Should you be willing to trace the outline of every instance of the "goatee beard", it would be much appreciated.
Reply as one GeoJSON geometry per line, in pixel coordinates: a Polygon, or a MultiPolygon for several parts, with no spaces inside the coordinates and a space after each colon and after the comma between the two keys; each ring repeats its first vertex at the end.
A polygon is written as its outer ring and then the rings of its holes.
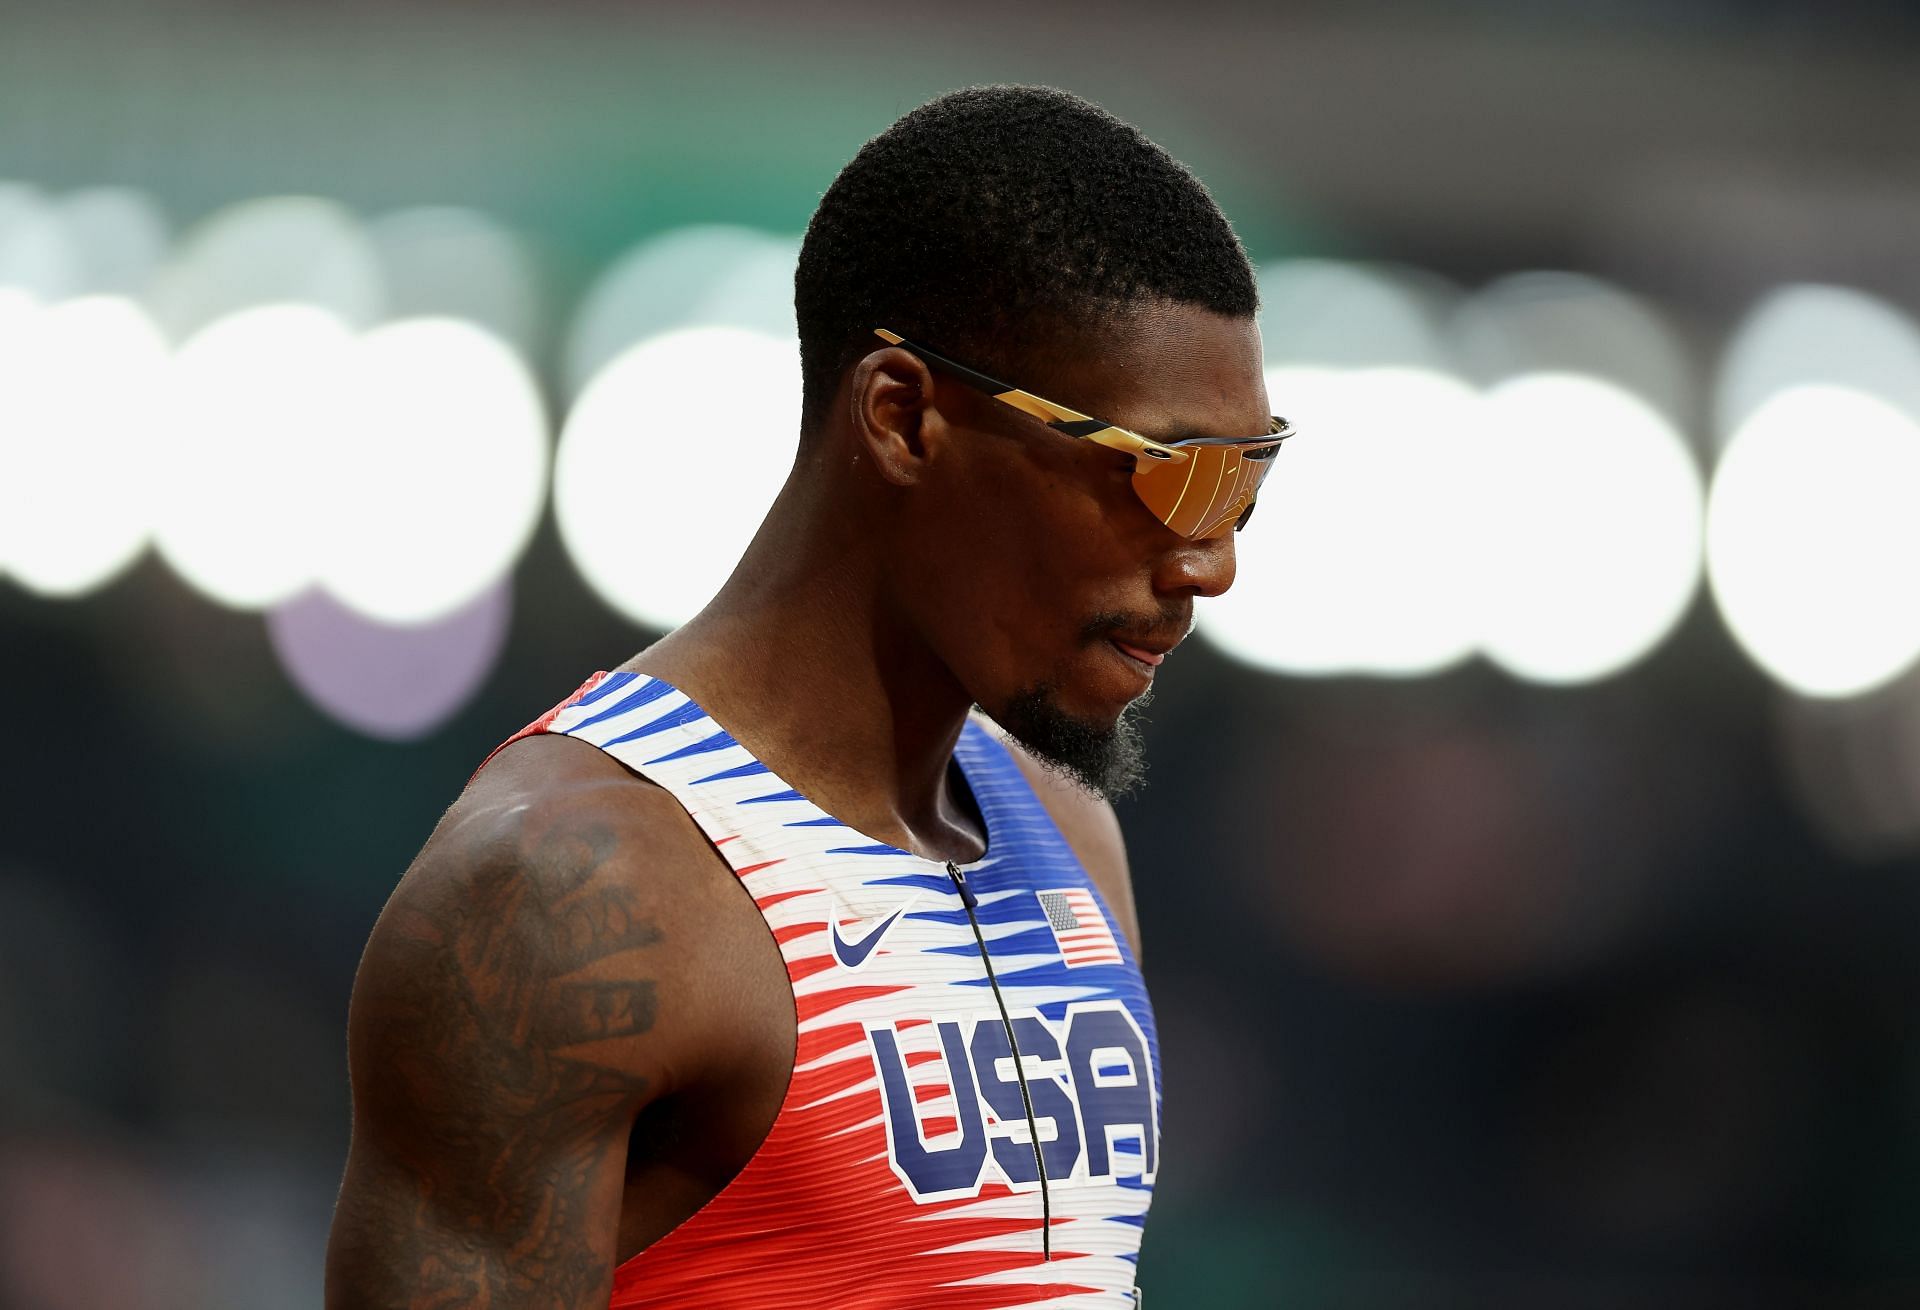
{"type": "Polygon", "coordinates": [[[1046,767],[1112,802],[1141,788],[1146,770],[1144,743],[1135,712],[1151,703],[1152,688],[1128,705],[1111,725],[1103,725],[1071,716],[1059,706],[1054,684],[1043,682],[1016,693],[995,720],[1046,767]]]}

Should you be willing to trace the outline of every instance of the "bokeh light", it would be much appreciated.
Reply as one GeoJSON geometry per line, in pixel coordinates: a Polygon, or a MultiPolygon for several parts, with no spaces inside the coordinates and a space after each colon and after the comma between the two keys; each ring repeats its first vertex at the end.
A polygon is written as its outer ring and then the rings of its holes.
{"type": "Polygon", "coordinates": [[[1685,427],[1696,407],[1694,375],[1675,331],[1651,302],[1589,274],[1543,270],[1510,274],[1495,279],[1461,302],[1447,326],[1447,337],[1464,373],[1483,386],[1527,373],[1574,373],[1607,379],[1653,405],[1672,423],[1685,427]]]}
{"type": "Polygon", "coordinates": [[[1877,397],[1920,420],[1920,331],[1910,316],[1879,297],[1855,289],[1829,285],[1794,284],[1780,287],[1763,298],[1742,321],[1726,347],[1718,377],[1715,402],[1716,431],[1723,447],[1761,407],[1782,391],[1800,385],[1829,384],[1877,397]]]}
{"type": "Polygon", "coordinates": [[[1447,371],[1451,360],[1438,329],[1438,318],[1452,293],[1440,279],[1386,266],[1321,259],[1294,259],[1263,264],[1257,271],[1262,304],[1259,319],[1266,360],[1272,366],[1312,366],[1350,368],[1388,365],[1447,371]]]}
{"type": "MultiPolygon", "coordinates": [[[[11,389],[34,339],[34,331],[41,308],[37,299],[23,290],[0,285],[0,389],[11,389]]],[[[22,534],[23,515],[18,503],[27,495],[27,470],[19,466],[22,456],[19,441],[10,439],[0,430],[0,577],[6,573],[9,559],[21,548],[17,541],[22,534]]]]}
{"type": "Polygon", "coordinates": [[[1537,374],[1502,382],[1486,393],[1481,412],[1485,433],[1478,471],[1484,481],[1480,497],[1477,621],[1487,654],[1521,678],[1548,683],[1580,683],[1613,674],[1644,655],[1669,633],[1695,593],[1700,571],[1703,501],[1702,480],[1684,439],[1651,405],[1610,382],[1568,374],[1537,374]]]}
{"type": "Polygon", "coordinates": [[[1682,438],[1651,406],[1608,382],[1561,373],[1512,378],[1484,395],[1452,376],[1416,369],[1281,369],[1268,372],[1269,399],[1301,427],[1266,486],[1254,521],[1237,540],[1239,571],[1234,589],[1200,608],[1201,629],[1218,647],[1258,667],[1293,674],[1367,673],[1400,677],[1433,673],[1481,650],[1518,677],[1552,683],[1587,681],[1614,673],[1652,649],[1672,628],[1693,595],[1699,575],[1702,510],[1701,478],[1682,438]]]}
{"type": "Polygon", "coordinates": [[[522,240],[494,218],[470,208],[438,206],[406,209],[383,215],[367,224],[367,233],[384,279],[387,313],[391,318],[452,317],[478,324],[515,347],[524,358],[534,355],[541,322],[540,290],[536,268],[522,240]]]}
{"type": "Polygon", "coordinates": [[[430,318],[384,325],[359,338],[345,363],[345,425],[325,435],[327,485],[310,487],[318,517],[313,575],[338,599],[368,618],[393,623],[426,623],[463,606],[512,568],[537,524],[546,496],[547,452],[546,422],[535,381],[524,362],[505,344],[479,327],[452,318],[430,318]]]}
{"type": "Polygon", "coordinates": [[[562,537],[577,567],[595,592],[619,613],[653,628],[670,629],[690,618],[718,590],[761,522],[793,463],[800,392],[797,343],[738,328],[698,328],[671,332],[637,345],[611,362],[583,392],[565,421],[554,465],[554,504],[562,537]]]}
{"type": "Polygon", "coordinates": [[[76,597],[99,586],[132,562],[148,539],[156,413],[162,400],[168,350],[158,330],[136,304],[118,297],[85,297],[46,308],[33,317],[31,332],[0,327],[0,519],[5,521],[4,563],[23,586],[48,597],[76,597]]]}
{"type": "Polygon", "coordinates": [[[145,292],[169,249],[170,225],[151,195],[130,187],[93,187],[62,195],[55,203],[78,256],[80,269],[74,294],[110,294],[137,297],[145,292]]]}
{"type": "Polygon", "coordinates": [[[505,643],[512,610],[510,585],[503,579],[467,601],[462,608],[426,625],[395,625],[369,621],[315,588],[270,610],[266,622],[273,649],[292,682],[319,709],[351,730],[382,740],[410,741],[432,733],[469,701],[494,666],[505,643]]]}
{"type": "Polygon", "coordinates": [[[1920,672],[1910,671],[1871,691],[1843,699],[1806,697],[1782,691],[1776,699],[1775,727],[1789,782],[1802,809],[1834,849],[1854,859],[1871,862],[1920,853],[1920,672]]]}
{"type": "Polygon", "coordinates": [[[352,331],[338,317],[311,305],[273,305],[237,312],[191,337],[177,351],[165,411],[155,490],[155,543],[161,555],[183,579],[220,604],[259,609],[288,599],[312,580],[321,534],[358,528],[342,521],[320,490],[340,486],[338,454],[354,429],[352,331]]]}
{"type": "Polygon", "coordinates": [[[19,183],[0,181],[0,285],[25,291],[46,302],[74,295],[83,283],[82,257],[54,202],[38,188],[19,183]]]}
{"type": "Polygon", "coordinates": [[[1148,1304],[1186,1306],[1896,1305],[1920,1252],[1920,699],[1910,447],[1920,416],[1920,167],[1910,143],[1920,22],[1886,4],[1524,6],[1198,6],[1023,10],[1011,44],[961,9],[696,5],[485,8],[13,5],[1,25],[0,332],[0,722],[31,751],[0,813],[0,1306],[314,1307],[351,1114],[342,1028],[368,925],[487,748],[709,598],[793,464],[793,241],[838,170],[900,110],[1070,49],[1057,78],[1137,124],[1205,179],[1257,261],[1271,401],[1300,426],[1239,549],[1235,590],[1198,606],[1201,649],[1169,664],[1145,723],[1150,785],[1118,803],[1169,1065],[1163,1170],[1138,1276],[1148,1304]],[[1715,496],[1714,615],[1698,609],[1710,475],[1733,440],[1715,496]],[[1841,392],[1795,414],[1786,397],[1807,385],[1841,392]]]}
{"type": "Polygon", "coordinates": [[[644,339],[678,327],[727,326],[751,329],[778,337],[793,336],[792,279],[798,242],[746,227],[712,224],[681,227],[641,243],[612,264],[598,279],[578,310],[565,344],[562,374],[568,396],[577,395],[618,354],[644,339]]]}
{"type": "Polygon", "coordinates": [[[1786,687],[1809,696],[1847,696],[1867,691],[1894,678],[1920,655],[1920,606],[1914,603],[1920,560],[1920,423],[1881,398],[1843,387],[1809,385],[1791,388],[1768,400],[1737,429],[1716,470],[1709,499],[1706,551],[1713,590],[1729,628],[1754,660],[1786,687]]]}
{"type": "Polygon", "coordinates": [[[724,268],[682,313],[679,322],[683,326],[726,326],[746,328],[780,338],[797,337],[794,297],[794,282],[800,243],[799,238],[771,235],[724,268]]]}
{"type": "Polygon", "coordinates": [[[1232,590],[1199,606],[1200,629],[1216,646],[1257,667],[1296,674],[1365,672],[1405,676],[1434,671],[1469,655],[1476,640],[1469,590],[1476,561],[1478,398],[1472,387],[1444,375],[1417,369],[1275,370],[1268,377],[1269,400],[1301,429],[1280,453],[1253,520],[1236,539],[1238,571],[1232,590]]]}
{"type": "Polygon", "coordinates": [[[156,319],[179,341],[231,313],[263,305],[295,303],[323,309],[351,328],[371,327],[386,314],[386,293],[380,260],[360,221],[341,204],[315,197],[277,196],[247,201],[217,212],[184,233],[171,257],[155,274],[149,300],[156,319]]]}

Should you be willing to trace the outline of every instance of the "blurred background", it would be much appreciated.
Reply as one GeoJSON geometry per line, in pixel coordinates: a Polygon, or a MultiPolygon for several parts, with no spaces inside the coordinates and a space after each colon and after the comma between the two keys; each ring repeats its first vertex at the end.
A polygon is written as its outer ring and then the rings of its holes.
{"type": "Polygon", "coordinates": [[[324,1238],[347,1139],[343,1022],[356,956],[389,889],[480,757],[526,720],[692,613],[718,584],[786,470],[799,404],[789,285],[798,234],[840,164],[902,111],[966,83],[1039,80],[1081,92],[1140,125],[1211,185],[1260,266],[1273,404],[1302,427],[1241,545],[1240,580],[1169,669],[1151,712],[1152,784],[1123,807],[1166,1057],[1165,1158],[1140,1278],[1155,1307],[1920,1306],[1920,155],[1920,18],[1896,3],[1672,0],[1013,5],[478,3],[0,3],[0,1306],[318,1308],[324,1238]],[[646,494],[713,441],[737,449],[739,518],[718,523],[646,494]],[[712,377],[716,344],[750,368],[712,377]]]}

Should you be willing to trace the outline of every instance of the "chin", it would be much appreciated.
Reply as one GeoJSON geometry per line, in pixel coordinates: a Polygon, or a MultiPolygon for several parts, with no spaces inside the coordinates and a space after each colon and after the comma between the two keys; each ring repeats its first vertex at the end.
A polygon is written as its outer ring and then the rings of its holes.
{"type": "Polygon", "coordinates": [[[1054,683],[1040,682],[1019,690],[990,716],[1046,767],[1110,801],[1134,792],[1144,784],[1145,762],[1144,745],[1136,713],[1151,701],[1151,688],[1116,711],[1082,712],[1066,708],[1054,683]]]}

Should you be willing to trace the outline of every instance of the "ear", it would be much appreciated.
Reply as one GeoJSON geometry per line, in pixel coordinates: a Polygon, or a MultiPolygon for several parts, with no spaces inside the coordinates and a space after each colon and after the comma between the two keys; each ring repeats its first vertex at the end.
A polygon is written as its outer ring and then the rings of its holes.
{"type": "Polygon", "coordinates": [[[890,346],[872,352],[854,365],[849,382],[850,417],[856,452],[866,457],[885,480],[901,487],[917,484],[924,475],[929,451],[929,437],[937,446],[945,425],[935,405],[933,376],[927,364],[907,350],[890,346]]]}

